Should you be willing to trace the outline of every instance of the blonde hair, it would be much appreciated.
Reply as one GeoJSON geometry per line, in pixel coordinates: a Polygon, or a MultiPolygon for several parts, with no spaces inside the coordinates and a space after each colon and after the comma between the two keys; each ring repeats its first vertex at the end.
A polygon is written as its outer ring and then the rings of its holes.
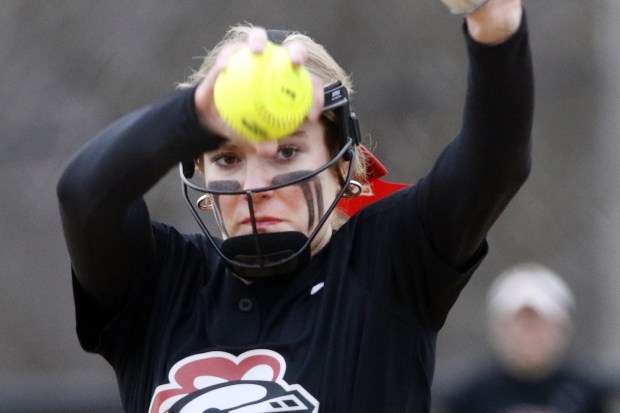
{"type": "MultiPolygon", "coordinates": [[[[324,84],[329,84],[340,80],[347,88],[350,96],[353,92],[350,78],[343,69],[326,50],[325,48],[306,35],[296,32],[291,32],[283,41],[282,45],[295,41],[301,42],[305,47],[308,53],[308,58],[305,67],[313,74],[321,79],[324,84]]],[[[179,84],[180,88],[192,87],[196,85],[205,77],[208,72],[214,65],[217,57],[223,48],[230,44],[245,41],[253,27],[252,25],[240,25],[231,27],[225,35],[207,54],[204,58],[199,70],[195,72],[184,82],[179,84]]]]}

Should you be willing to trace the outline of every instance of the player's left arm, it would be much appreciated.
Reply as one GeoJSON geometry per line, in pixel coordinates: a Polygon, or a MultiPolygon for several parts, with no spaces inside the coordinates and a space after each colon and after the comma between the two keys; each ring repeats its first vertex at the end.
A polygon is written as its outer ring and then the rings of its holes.
{"type": "Polygon", "coordinates": [[[467,15],[465,26],[469,58],[468,85],[461,131],[440,156],[430,173],[420,184],[417,200],[426,235],[439,257],[455,268],[463,269],[478,259],[488,230],[527,178],[530,168],[530,142],[533,113],[533,75],[525,17],[520,0],[490,0],[467,15]]]}

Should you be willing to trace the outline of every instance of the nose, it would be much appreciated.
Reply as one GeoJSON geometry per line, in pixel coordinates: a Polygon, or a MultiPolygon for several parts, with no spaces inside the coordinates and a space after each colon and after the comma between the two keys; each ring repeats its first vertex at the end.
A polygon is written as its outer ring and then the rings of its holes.
{"type": "Polygon", "coordinates": [[[272,174],[269,168],[259,162],[248,162],[248,164],[245,173],[245,178],[242,186],[244,190],[248,190],[261,188],[269,186],[272,184],[272,174]]]}

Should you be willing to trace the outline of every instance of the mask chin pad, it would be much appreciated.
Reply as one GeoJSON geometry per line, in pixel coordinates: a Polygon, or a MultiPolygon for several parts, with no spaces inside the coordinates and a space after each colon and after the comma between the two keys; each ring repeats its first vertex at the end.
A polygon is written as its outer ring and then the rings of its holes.
{"type": "Polygon", "coordinates": [[[303,248],[309,238],[300,232],[289,231],[287,232],[261,233],[232,237],[225,240],[221,245],[221,252],[230,260],[229,265],[238,276],[248,279],[258,279],[278,275],[284,275],[299,271],[310,261],[310,247],[303,248]]]}

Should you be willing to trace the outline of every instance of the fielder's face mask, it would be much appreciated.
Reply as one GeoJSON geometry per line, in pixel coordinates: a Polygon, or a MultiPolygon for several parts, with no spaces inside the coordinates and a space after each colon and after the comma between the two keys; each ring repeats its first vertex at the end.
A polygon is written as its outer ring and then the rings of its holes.
{"type": "Polygon", "coordinates": [[[310,259],[310,248],[311,244],[334,210],[341,199],[350,189],[356,155],[355,148],[360,142],[359,125],[354,113],[350,111],[347,89],[339,81],[324,88],[324,112],[333,111],[336,119],[338,138],[338,152],[333,158],[315,170],[294,170],[272,175],[268,186],[247,189],[239,180],[206,180],[199,184],[191,180],[195,167],[193,162],[185,162],[180,165],[180,173],[183,185],[183,194],[193,216],[202,230],[217,252],[235,274],[247,279],[256,279],[296,272],[303,268],[310,259]],[[298,188],[305,197],[308,208],[308,235],[297,231],[275,232],[258,232],[254,207],[255,200],[262,193],[285,188],[298,188]],[[222,241],[213,236],[199,214],[198,209],[212,209],[220,230],[227,237],[226,225],[223,219],[221,206],[228,197],[243,197],[247,205],[251,230],[251,234],[228,237],[222,241]],[[323,208],[322,191],[317,182],[322,172],[330,173],[329,169],[337,165],[340,160],[349,161],[346,176],[341,179],[341,186],[334,200],[327,208],[323,208]],[[189,188],[204,194],[198,198],[196,208],[189,196],[189,188]]]}

